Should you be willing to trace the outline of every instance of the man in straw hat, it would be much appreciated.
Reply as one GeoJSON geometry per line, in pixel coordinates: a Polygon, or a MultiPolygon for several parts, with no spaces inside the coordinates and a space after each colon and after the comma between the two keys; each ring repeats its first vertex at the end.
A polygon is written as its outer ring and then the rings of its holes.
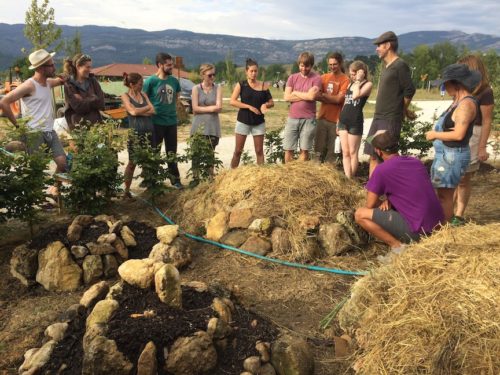
{"type": "MultiPolygon", "coordinates": [[[[384,62],[379,82],[374,117],[368,135],[370,136],[374,134],[379,130],[387,130],[399,140],[403,118],[416,119],[415,115],[408,107],[415,92],[415,88],[413,84],[409,67],[397,54],[398,44],[398,39],[395,33],[391,31],[387,31],[378,37],[374,42],[377,54],[384,62]]],[[[366,143],[364,149],[364,154],[370,155],[370,176],[377,164],[377,160],[374,154],[374,150],[370,144],[366,143]]]]}
{"type": "Polygon", "coordinates": [[[55,73],[56,69],[53,59],[55,52],[50,53],[43,49],[30,53],[29,58],[30,64],[29,69],[35,71],[34,75],[4,97],[0,102],[0,107],[13,125],[17,127],[17,120],[10,108],[10,104],[20,100],[21,102],[21,110],[23,117],[28,119],[27,125],[30,129],[40,131],[39,136],[33,140],[32,144],[27,145],[29,153],[37,150],[44,144],[48,146],[52,151],[54,160],[57,166],[56,172],[62,172],[66,170],[66,156],[63,148],[56,133],[53,129],[54,119],[54,110],[53,103],[52,88],[64,83],[62,78],[55,78],[55,73]]]}
{"type": "Polygon", "coordinates": [[[367,139],[374,150],[374,154],[380,164],[373,172],[366,186],[367,194],[365,206],[357,209],[355,213],[355,221],[368,232],[391,247],[393,253],[399,253],[405,248],[403,244],[418,240],[422,234],[429,234],[438,224],[444,220],[443,210],[433,188],[425,166],[417,158],[398,155],[398,140],[388,131],[382,129],[367,139]],[[379,198],[384,195],[388,198],[382,202],[379,198]]]}

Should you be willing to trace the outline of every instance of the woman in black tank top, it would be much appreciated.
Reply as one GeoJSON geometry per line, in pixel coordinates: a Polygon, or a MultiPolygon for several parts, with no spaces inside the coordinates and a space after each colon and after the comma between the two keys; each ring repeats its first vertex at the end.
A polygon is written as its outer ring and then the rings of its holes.
{"type": "Polygon", "coordinates": [[[264,115],[274,104],[269,88],[269,84],[257,80],[258,70],[258,66],[257,62],[251,59],[247,59],[246,64],[246,73],[247,79],[236,84],[231,97],[230,104],[235,107],[239,108],[235,133],[236,141],[235,149],[231,163],[231,168],[236,168],[239,164],[247,135],[251,134],[253,135],[257,164],[264,164],[264,153],[263,146],[264,142],[265,126],[264,115]]]}
{"type": "Polygon", "coordinates": [[[359,163],[358,156],[363,130],[363,124],[364,120],[363,113],[363,108],[371,92],[372,84],[368,79],[368,66],[363,62],[358,60],[351,63],[349,70],[349,74],[351,81],[345,96],[344,105],[341,112],[337,128],[342,148],[344,172],[348,178],[355,176],[359,163]]]}
{"type": "MultiPolygon", "coordinates": [[[[156,112],[147,95],[142,92],[143,82],[143,77],[137,73],[132,73],[128,74],[124,73],[124,85],[129,88],[127,93],[122,94],[121,99],[124,106],[128,113],[129,127],[134,130],[139,137],[141,141],[148,141],[151,145],[152,137],[153,126],[151,116],[156,112]]],[[[128,145],[129,160],[125,169],[124,178],[125,189],[124,194],[124,198],[130,198],[130,188],[136,165],[131,160],[130,156],[133,151],[134,144],[129,140],[128,145]]]]}

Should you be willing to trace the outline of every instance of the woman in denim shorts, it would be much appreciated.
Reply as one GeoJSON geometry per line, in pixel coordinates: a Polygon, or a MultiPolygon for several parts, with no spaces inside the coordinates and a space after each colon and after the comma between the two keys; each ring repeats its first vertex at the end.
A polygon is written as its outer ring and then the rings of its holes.
{"type": "Polygon", "coordinates": [[[235,107],[239,108],[235,130],[236,140],[235,149],[231,163],[231,168],[238,167],[243,150],[247,135],[253,135],[257,164],[264,164],[264,152],[263,148],[265,131],[265,124],[264,115],[274,104],[269,88],[269,84],[257,80],[258,72],[258,65],[256,61],[251,59],[246,59],[246,73],[247,79],[237,83],[231,97],[230,104],[235,107]]]}
{"type": "Polygon", "coordinates": [[[477,111],[477,100],[470,94],[480,82],[481,76],[479,72],[470,70],[465,64],[452,64],[444,69],[442,75],[447,93],[454,98],[452,105],[440,116],[433,130],[426,133],[426,139],[433,141],[435,156],[431,170],[431,179],[443,208],[446,222],[450,220],[453,214],[453,197],[456,189],[470,162],[470,155],[469,140],[472,134],[473,126],[477,111]]]}

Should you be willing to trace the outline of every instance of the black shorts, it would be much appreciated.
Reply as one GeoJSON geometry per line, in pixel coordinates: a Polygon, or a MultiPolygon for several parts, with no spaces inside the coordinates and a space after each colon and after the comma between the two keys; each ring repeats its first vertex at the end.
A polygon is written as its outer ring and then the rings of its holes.
{"type": "Polygon", "coordinates": [[[352,125],[348,125],[340,122],[337,125],[337,129],[340,130],[346,130],[349,134],[358,136],[362,136],[363,134],[363,123],[359,124],[352,125]]]}
{"type": "MultiPolygon", "coordinates": [[[[382,130],[387,130],[391,134],[397,139],[399,140],[401,131],[402,124],[401,120],[374,119],[373,119],[368,135],[369,136],[374,135],[377,131],[382,130]]],[[[365,141],[363,153],[366,155],[374,156],[374,151],[372,145],[366,142],[365,141]]]]}

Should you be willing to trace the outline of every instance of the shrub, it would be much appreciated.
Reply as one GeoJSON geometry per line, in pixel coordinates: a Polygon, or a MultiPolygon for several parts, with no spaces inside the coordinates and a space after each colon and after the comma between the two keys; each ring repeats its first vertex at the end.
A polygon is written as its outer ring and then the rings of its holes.
{"type": "Polygon", "coordinates": [[[283,127],[278,129],[266,132],[265,139],[264,143],[265,147],[266,163],[273,163],[284,162],[284,158],[283,139],[281,136],[281,132],[283,131],[283,127]]]}
{"type": "Polygon", "coordinates": [[[432,148],[432,142],[426,140],[425,135],[426,132],[432,129],[433,124],[430,122],[418,121],[418,117],[416,120],[407,120],[403,121],[401,132],[399,146],[400,144],[400,153],[403,155],[413,155],[421,158],[427,155],[428,151],[432,148]]]}
{"type": "Polygon", "coordinates": [[[191,166],[188,172],[188,176],[192,176],[195,183],[212,178],[215,171],[219,169],[223,164],[212,147],[209,139],[201,133],[201,128],[199,131],[190,137],[187,141],[187,145],[184,156],[179,160],[189,162],[191,162],[191,166]]]}
{"type": "Polygon", "coordinates": [[[101,124],[97,124],[91,127],[79,126],[73,133],[74,140],[78,150],[74,156],[71,174],[72,183],[69,187],[65,188],[67,205],[73,212],[96,214],[114,198],[120,190],[120,186],[123,177],[118,172],[119,161],[117,153],[123,145],[123,140],[116,138],[115,129],[117,125],[115,121],[106,121],[101,124]]]}

